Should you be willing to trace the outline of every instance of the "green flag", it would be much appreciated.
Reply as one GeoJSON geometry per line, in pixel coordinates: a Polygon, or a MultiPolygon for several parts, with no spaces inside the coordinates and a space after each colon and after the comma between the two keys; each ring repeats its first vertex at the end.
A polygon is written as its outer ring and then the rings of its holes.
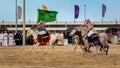
{"type": "Polygon", "coordinates": [[[52,22],[56,20],[56,17],[58,12],[54,11],[50,11],[38,9],[37,12],[37,23],[41,21],[48,22],[52,22]]]}

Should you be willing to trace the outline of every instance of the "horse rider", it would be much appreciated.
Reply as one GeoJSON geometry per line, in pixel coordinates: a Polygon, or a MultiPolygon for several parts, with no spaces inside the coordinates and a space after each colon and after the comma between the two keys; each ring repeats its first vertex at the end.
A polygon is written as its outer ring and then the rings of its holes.
{"type": "MultiPolygon", "coordinates": [[[[98,33],[94,28],[92,22],[91,23],[90,19],[86,19],[85,22],[85,26],[88,28],[91,28],[88,30],[87,39],[91,46],[91,43],[95,41],[96,40],[100,42],[99,39],[98,33]],[[92,27],[90,27],[90,26],[91,26],[92,27]]],[[[102,44],[100,43],[99,42],[100,46],[102,47],[102,44]]],[[[98,43],[94,43],[96,46],[98,43]]]]}
{"type": "Polygon", "coordinates": [[[37,33],[41,35],[46,34],[46,23],[42,21],[41,20],[39,24],[38,22],[38,27],[36,28],[38,32],[39,30],[39,32],[37,33]]]}
{"type": "Polygon", "coordinates": [[[47,36],[48,33],[46,29],[46,23],[42,21],[41,20],[39,24],[38,22],[38,27],[36,27],[38,35],[38,39],[42,39],[42,38],[47,36]]]}

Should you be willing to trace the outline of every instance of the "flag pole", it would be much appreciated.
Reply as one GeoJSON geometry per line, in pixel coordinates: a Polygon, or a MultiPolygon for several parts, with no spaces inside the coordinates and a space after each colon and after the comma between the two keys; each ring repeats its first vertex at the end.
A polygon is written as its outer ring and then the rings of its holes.
{"type": "Polygon", "coordinates": [[[115,19],[116,25],[118,24],[117,19],[118,18],[115,19]]]}
{"type": "Polygon", "coordinates": [[[25,1],[27,0],[23,0],[23,45],[25,45],[25,1]]]}
{"type": "Polygon", "coordinates": [[[103,26],[103,16],[102,18],[102,28],[103,26]]]}
{"type": "Polygon", "coordinates": [[[74,24],[75,22],[75,6],[74,8],[74,24]]]}
{"type": "Polygon", "coordinates": [[[75,16],[74,19],[74,24],[76,21],[75,20],[75,16]]]}
{"type": "Polygon", "coordinates": [[[103,16],[102,18],[102,24],[103,22],[103,16]]]}
{"type": "Polygon", "coordinates": [[[15,29],[16,27],[15,33],[17,33],[17,0],[16,0],[15,9],[16,14],[15,12],[16,17],[15,15],[16,19],[15,17],[16,22],[15,29]]]}
{"type": "Polygon", "coordinates": [[[86,3],[84,6],[84,20],[86,20],[86,3]]]}

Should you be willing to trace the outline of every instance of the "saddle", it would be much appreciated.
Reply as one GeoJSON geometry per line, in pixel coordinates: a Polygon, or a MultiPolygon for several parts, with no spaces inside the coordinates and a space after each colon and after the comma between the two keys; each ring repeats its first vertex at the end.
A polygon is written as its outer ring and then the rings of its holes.
{"type": "Polygon", "coordinates": [[[97,34],[93,34],[89,37],[88,38],[88,42],[90,43],[95,41],[98,40],[99,36],[97,34]]]}
{"type": "Polygon", "coordinates": [[[42,35],[38,34],[38,40],[40,40],[44,38],[47,38],[48,37],[48,33],[42,35]]]}

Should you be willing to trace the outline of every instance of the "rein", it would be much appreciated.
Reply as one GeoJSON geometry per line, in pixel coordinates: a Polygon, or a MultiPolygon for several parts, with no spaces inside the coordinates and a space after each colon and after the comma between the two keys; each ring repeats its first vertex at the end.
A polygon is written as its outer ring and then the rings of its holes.
{"type": "MultiPolygon", "coordinates": [[[[38,36],[36,31],[33,29],[32,29],[35,33],[37,36],[37,38],[33,40],[37,40],[38,36]]],[[[34,33],[33,34],[34,36],[34,33]]]]}

